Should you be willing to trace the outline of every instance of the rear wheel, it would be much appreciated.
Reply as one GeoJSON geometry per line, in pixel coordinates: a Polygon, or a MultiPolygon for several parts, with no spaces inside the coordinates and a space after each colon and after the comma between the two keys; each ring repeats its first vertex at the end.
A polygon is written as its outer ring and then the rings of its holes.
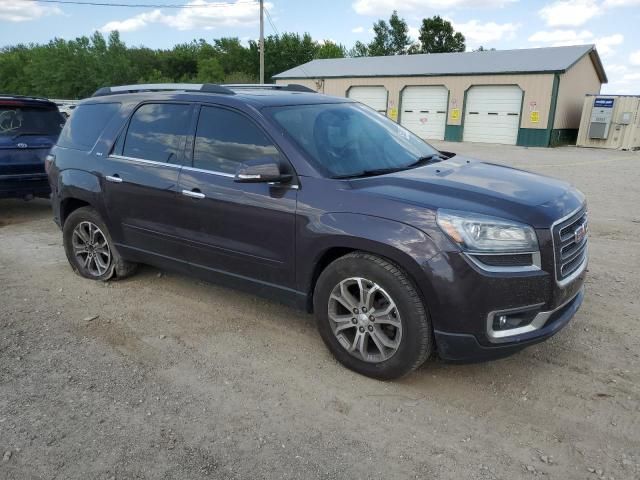
{"type": "Polygon", "coordinates": [[[130,262],[124,261],[115,248],[105,225],[97,212],[92,207],[84,207],[73,211],[65,221],[63,229],[63,239],[65,251],[68,260],[75,272],[86,278],[105,281],[114,277],[123,278],[133,273],[136,265],[130,262]]]}
{"type": "Polygon", "coordinates": [[[431,327],[423,302],[408,276],[400,267],[381,257],[356,251],[333,262],[323,271],[318,280],[314,294],[314,307],[318,328],[325,343],[339,361],[347,367],[361,374],[380,379],[392,379],[407,374],[422,364],[433,351],[431,327]]]}

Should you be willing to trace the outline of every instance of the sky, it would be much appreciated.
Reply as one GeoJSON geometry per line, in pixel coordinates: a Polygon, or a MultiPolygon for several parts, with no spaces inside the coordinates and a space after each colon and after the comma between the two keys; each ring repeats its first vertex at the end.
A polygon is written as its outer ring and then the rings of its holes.
{"type": "MultiPolygon", "coordinates": [[[[602,88],[602,93],[640,94],[640,0],[320,0],[269,0],[264,2],[272,22],[265,21],[265,34],[280,32],[309,32],[316,41],[329,40],[351,47],[358,40],[366,42],[372,38],[372,23],[381,18],[387,19],[394,9],[408,22],[412,38],[416,39],[422,18],[440,15],[466,36],[468,51],[480,47],[502,49],[527,48],[579,44],[595,44],[604,64],[610,82],[602,88]]],[[[225,36],[234,36],[246,41],[257,38],[259,33],[258,4],[253,0],[75,0],[83,2],[142,4],[144,8],[129,8],[111,5],[106,7],[49,3],[26,0],[0,0],[0,47],[22,43],[44,43],[55,37],[69,39],[99,31],[119,30],[122,38],[128,45],[142,45],[152,48],[167,48],[179,43],[201,38],[208,40],[225,36]],[[156,5],[189,5],[181,9],[160,8],[156,5]]]]}

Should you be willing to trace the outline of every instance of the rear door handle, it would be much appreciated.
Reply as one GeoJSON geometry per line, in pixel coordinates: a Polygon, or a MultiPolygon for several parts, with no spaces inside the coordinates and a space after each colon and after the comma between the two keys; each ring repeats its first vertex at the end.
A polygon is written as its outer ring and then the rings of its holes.
{"type": "Polygon", "coordinates": [[[120,183],[123,181],[121,177],[119,175],[115,174],[112,176],[107,175],[106,177],[105,177],[107,181],[115,183],[120,183]]]}
{"type": "Polygon", "coordinates": [[[201,193],[200,191],[192,190],[187,190],[183,189],[181,193],[184,195],[192,198],[201,199],[205,198],[205,194],[201,193]]]}

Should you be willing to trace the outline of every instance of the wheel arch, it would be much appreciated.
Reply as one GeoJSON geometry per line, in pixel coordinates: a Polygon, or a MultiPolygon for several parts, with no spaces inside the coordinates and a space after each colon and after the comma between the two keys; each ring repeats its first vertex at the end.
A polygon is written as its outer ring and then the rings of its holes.
{"type": "Polygon", "coordinates": [[[100,213],[104,217],[102,209],[99,207],[102,205],[100,197],[102,190],[100,182],[97,176],[91,173],[74,169],[61,170],[58,177],[57,188],[57,196],[59,204],[59,215],[60,225],[63,226],[65,221],[71,213],[79,208],[90,206],[100,213]]]}
{"type": "Polygon", "coordinates": [[[432,283],[427,270],[427,261],[437,253],[435,245],[427,235],[416,228],[399,222],[377,217],[352,214],[333,214],[329,216],[332,220],[343,225],[342,235],[333,235],[316,240],[323,245],[310,245],[300,251],[305,252],[319,252],[313,257],[306,255],[298,260],[304,263],[300,270],[303,283],[301,290],[307,293],[307,311],[313,312],[313,297],[319,276],[330,263],[339,258],[355,251],[379,256],[395,264],[405,271],[421,296],[428,312],[428,299],[434,297],[432,283]]]}

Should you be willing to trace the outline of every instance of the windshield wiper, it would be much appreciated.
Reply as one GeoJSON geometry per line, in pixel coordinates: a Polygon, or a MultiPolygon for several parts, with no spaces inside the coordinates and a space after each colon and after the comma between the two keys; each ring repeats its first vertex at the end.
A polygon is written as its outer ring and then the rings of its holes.
{"type": "Polygon", "coordinates": [[[387,168],[383,168],[364,170],[360,172],[352,174],[340,175],[334,176],[331,178],[338,179],[342,179],[359,178],[373,176],[381,175],[401,171],[406,169],[408,167],[389,167],[387,168]]]}
{"type": "Polygon", "coordinates": [[[364,170],[358,173],[333,176],[334,179],[342,179],[359,178],[387,174],[407,170],[432,163],[436,163],[448,159],[440,153],[435,153],[426,156],[420,157],[411,164],[401,167],[393,167],[383,168],[364,170]]]}
{"type": "Polygon", "coordinates": [[[50,134],[46,132],[38,132],[35,131],[31,132],[24,132],[18,133],[11,137],[11,140],[15,140],[17,138],[21,136],[37,136],[35,135],[49,136],[50,134]]]}
{"type": "Polygon", "coordinates": [[[408,165],[406,168],[414,168],[432,163],[440,162],[447,159],[446,157],[439,153],[436,153],[429,155],[418,158],[414,163],[408,165]]]}

